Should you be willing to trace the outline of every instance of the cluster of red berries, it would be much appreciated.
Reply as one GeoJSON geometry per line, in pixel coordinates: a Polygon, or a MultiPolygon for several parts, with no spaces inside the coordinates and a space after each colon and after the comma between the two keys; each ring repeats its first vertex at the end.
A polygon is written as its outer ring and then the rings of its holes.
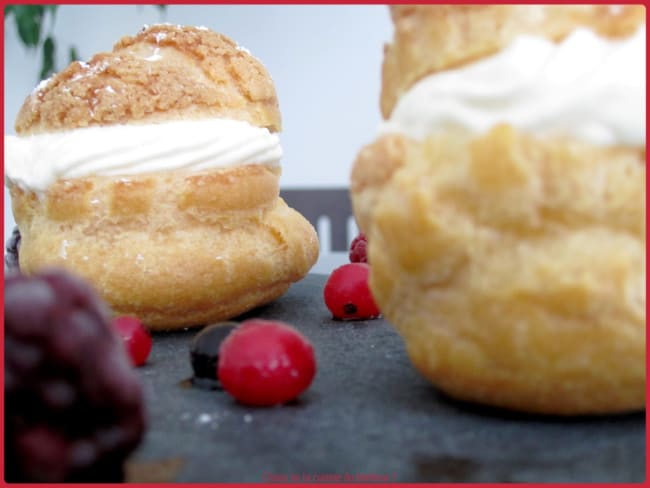
{"type": "Polygon", "coordinates": [[[341,266],[334,270],[329,277],[324,288],[324,297],[325,303],[335,319],[346,320],[356,320],[371,319],[379,317],[381,313],[372,295],[368,282],[370,268],[367,259],[367,239],[362,232],[352,241],[349,252],[350,263],[341,266]]]}
{"type": "MultiPolygon", "coordinates": [[[[300,332],[283,322],[257,319],[252,319],[239,324],[231,322],[211,325],[203,329],[192,341],[190,352],[195,379],[208,381],[229,393],[240,402],[249,405],[266,406],[282,404],[295,399],[311,384],[316,372],[316,361],[312,345],[300,332]]],[[[369,267],[366,252],[367,240],[361,233],[351,244],[349,255],[351,262],[333,271],[324,289],[325,302],[336,319],[367,319],[379,317],[380,313],[368,286],[369,267]]],[[[152,338],[148,330],[138,318],[129,316],[120,316],[112,320],[112,327],[121,339],[132,365],[138,367],[146,363],[152,348],[152,338]]],[[[197,380],[196,385],[204,384],[197,380]]]]}
{"type": "Polygon", "coordinates": [[[365,234],[361,233],[352,240],[350,245],[349,254],[349,259],[351,263],[359,262],[362,263],[368,263],[367,254],[367,239],[365,234]]]}
{"type": "Polygon", "coordinates": [[[316,362],[313,348],[309,341],[293,327],[283,322],[259,319],[250,319],[239,324],[228,322],[210,325],[195,336],[191,346],[190,352],[195,379],[194,384],[205,385],[216,380],[219,386],[243,404],[255,406],[270,406],[283,404],[295,399],[311,384],[316,372],[316,362]]]}
{"type": "MultiPolygon", "coordinates": [[[[283,404],[295,399],[311,384],[316,372],[316,363],[313,347],[307,339],[294,328],[282,322],[258,319],[252,319],[241,323],[225,322],[207,326],[194,337],[190,347],[190,355],[194,373],[193,384],[197,386],[225,390],[241,403],[256,406],[269,406],[283,404]]],[[[139,367],[145,364],[152,348],[152,337],[139,319],[129,316],[120,316],[112,321],[113,328],[121,338],[133,366],[139,367]]]]}

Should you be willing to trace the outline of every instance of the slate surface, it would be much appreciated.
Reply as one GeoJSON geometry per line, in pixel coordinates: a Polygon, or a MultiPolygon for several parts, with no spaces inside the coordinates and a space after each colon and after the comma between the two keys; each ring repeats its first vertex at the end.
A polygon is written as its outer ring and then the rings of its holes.
{"type": "Polygon", "coordinates": [[[191,373],[189,344],[196,331],[157,334],[148,364],[140,369],[146,392],[150,419],[148,434],[128,465],[128,481],[150,482],[343,482],[347,481],[452,482],[641,482],[645,472],[645,414],[609,417],[563,419],[515,414],[469,405],[450,400],[430,386],[410,365],[400,338],[383,319],[364,322],[333,322],[321,298],[326,276],[310,275],[273,304],[261,308],[248,315],[284,320],[300,329],[314,343],[319,369],[310,389],[295,404],[271,408],[252,408],[239,405],[223,392],[203,390],[186,386],[191,373]]]}

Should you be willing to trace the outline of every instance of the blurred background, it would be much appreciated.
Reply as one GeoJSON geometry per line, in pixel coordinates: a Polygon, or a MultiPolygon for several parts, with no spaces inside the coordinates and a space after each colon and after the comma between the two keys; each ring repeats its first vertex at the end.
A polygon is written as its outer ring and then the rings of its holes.
{"type": "MultiPolygon", "coordinates": [[[[114,5],[61,5],[53,16],[48,10],[42,19],[39,46],[26,47],[18,32],[14,15],[5,15],[4,134],[13,134],[15,117],[24,100],[39,82],[43,65],[43,41],[50,35],[55,41],[52,51],[56,69],[61,70],[69,63],[71,49],[79,60],[88,60],[94,53],[110,50],[115,42],[124,35],[134,35],[146,24],[166,22],[176,24],[204,26],[228,36],[250,51],[264,63],[275,82],[283,119],[282,143],[284,150],[281,190],[347,188],[352,163],[359,149],[372,140],[380,120],[379,106],[380,74],[384,43],[392,37],[392,30],[388,9],[385,5],[356,6],[352,5],[264,5],[169,5],[162,9],[156,6],[114,5]]],[[[341,251],[332,253],[330,242],[322,238],[320,259],[313,271],[326,273],[348,256],[341,251]]],[[[8,196],[5,188],[4,241],[15,226],[8,196]]],[[[320,233],[328,233],[329,222],[325,219],[316,225],[320,233]]],[[[348,242],[356,229],[353,221],[348,221],[348,242]]]]}

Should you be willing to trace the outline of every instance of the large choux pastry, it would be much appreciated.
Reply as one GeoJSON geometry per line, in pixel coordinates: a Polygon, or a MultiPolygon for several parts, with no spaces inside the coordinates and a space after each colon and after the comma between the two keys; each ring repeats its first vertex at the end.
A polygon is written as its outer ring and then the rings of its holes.
{"type": "Polygon", "coordinates": [[[645,402],[645,8],[636,6],[397,6],[391,8],[396,38],[385,50],[381,104],[385,118],[376,141],[361,149],[351,173],[352,204],[360,229],[367,234],[371,289],[384,315],[400,332],[414,366],[435,385],[453,398],[532,413],[568,415],[621,413],[642,410],[645,402]]]}
{"type": "Polygon", "coordinates": [[[16,119],[16,136],[5,136],[5,180],[10,190],[15,218],[21,233],[20,268],[26,274],[51,265],[66,268],[88,279],[117,314],[137,315],[153,330],[189,327],[233,317],[280,297],[292,283],[304,277],[317,259],[319,246],[314,228],[279,197],[280,158],[282,151],[277,134],[282,124],[273,82],[261,62],[225,36],[200,28],[165,25],[146,27],[134,37],[124,37],[111,52],[98,54],[87,63],[76,62],[38,86],[26,100],[16,119]]]}

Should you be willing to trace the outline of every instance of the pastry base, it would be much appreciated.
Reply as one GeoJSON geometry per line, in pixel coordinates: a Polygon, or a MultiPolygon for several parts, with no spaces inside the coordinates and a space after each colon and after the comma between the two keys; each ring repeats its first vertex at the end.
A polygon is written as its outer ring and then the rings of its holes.
{"type": "Polygon", "coordinates": [[[540,140],[501,125],[483,136],[448,133],[434,135],[421,143],[396,135],[384,136],[361,151],[352,172],[352,204],[359,226],[368,235],[371,289],[385,317],[399,330],[415,367],[434,384],[454,397],[511,409],[552,414],[600,414],[644,409],[645,399],[645,149],[623,148],[599,148],[568,139],[540,140]]]}
{"type": "Polygon", "coordinates": [[[10,187],[15,218],[21,232],[20,265],[23,272],[33,273],[44,267],[56,266],[66,268],[89,280],[117,315],[136,315],[153,330],[173,329],[202,325],[236,316],[282,295],[292,283],[304,277],[317,259],[319,247],[315,230],[300,214],[287,206],[278,196],[279,169],[260,164],[191,175],[173,172],[126,178],[95,177],[57,182],[42,196],[26,192],[15,186],[10,187]]]}

